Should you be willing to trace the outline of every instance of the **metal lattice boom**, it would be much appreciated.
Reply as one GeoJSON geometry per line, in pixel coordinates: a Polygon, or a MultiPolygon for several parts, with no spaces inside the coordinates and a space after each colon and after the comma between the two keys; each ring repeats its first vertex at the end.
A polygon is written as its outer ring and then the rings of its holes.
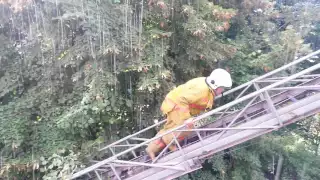
{"type": "MultiPolygon", "coordinates": [[[[166,120],[162,121],[100,149],[100,151],[110,151],[112,155],[101,161],[97,161],[92,165],[73,174],[71,179],[105,179],[148,180],[173,179],[201,168],[203,161],[218,152],[272,131],[276,130],[287,125],[320,112],[320,74],[316,74],[320,68],[319,57],[316,64],[299,72],[292,73],[288,76],[286,70],[300,63],[305,62],[309,59],[320,53],[320,49],[308,55],[282,67],[226,92],[224,96],[231,96],[236,94],[237,96],[233,101],[193,118],[196,128],[192,129],[192,133],[184,143],[179,144],[176,138],[170,143],[177,143],[179,150],[168,153],[167,150],[169,145],[152,161],[143,154],[143,151],[150,142],[168,133],[187,131],[185,125],[175,128],[160,136],[154,137],[143,137],[144,133],[166,122],[166,120]],[[127,158],[129,154],[134,158],[127,158]]],[[[221,98],[220,96],[215,99],[221,98]]]]}

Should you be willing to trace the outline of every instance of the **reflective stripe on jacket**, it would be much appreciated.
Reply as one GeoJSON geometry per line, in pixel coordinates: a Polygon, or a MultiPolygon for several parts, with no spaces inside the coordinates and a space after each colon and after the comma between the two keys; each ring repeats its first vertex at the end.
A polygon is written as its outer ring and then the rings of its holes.
{"type": "Polygon", "coordinates": [[[165,99],[162,104],[161,109],[161,111],[165,114],[166,114],[173,110],[185,112],[190,114],[190,117],[198,114],[207,109],[211,109],[214,103],[214,92],[210,90],[208,86],[205,81],[205,77],[198,77],[200,78],[195,78],[191,80],[186,83],[179,86],[168,93],[165,99]]]}

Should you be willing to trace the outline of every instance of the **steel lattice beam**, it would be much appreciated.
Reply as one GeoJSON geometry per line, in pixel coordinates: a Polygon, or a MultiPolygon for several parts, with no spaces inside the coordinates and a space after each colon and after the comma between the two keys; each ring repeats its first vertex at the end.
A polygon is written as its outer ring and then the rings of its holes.
{"type": "Polygon", "coordinates": [[[320,94],[315,94],[310,97],[303,97],[310,91],[314,91],[318,92],[320,89],[320,74],[307,75],[315,70],[320,69],[320,63],[288,77],[270,77],[315,55],[320,53],[320,50],[317,51],[242,85],[228,91],[223,95],[228,95],[241,90],[243,90],[234,101],[203,114],[193,119],[195,123],[210,116],[219,116],[217,120],[199,128],[191,130],[194,133],[190,137],[197,137],[199,141],[182,148],[179,145],[179,151],[168,154],[163,157],[158,156],[156,161],[150,163],[142,161],[141,157],[137,157],[135,150],[145,146],[150,142],[166,134],[183,131],[186,125],[182,125],[156,137],[150,138],[139,137],[139,135],[164,123],[166,119],[138,132],[128,136],[105,147],[100,149],[100,151],[109,150],[113,156],[102,161],[100,161],[72,175],[71,179],[75,179],[89,173],[95,173],[98,178],[105,179],[102,177],[111,176],[117,179],[122,179],[119,173],[127,166],[133,168],[133,170],[127,179],[151,179],[174,178],[195,170],[201,168],[201,160],[213,154],[222,150],[284,126],[302,118],[306,115],[311,115],[320,110],[320,94]],[[245,108],[230,112],[228,109],[246,102],[245,108]],[[127,154],[132,154],[135,158],[129,161],[120,160],[119,158],[127,154]],[[114,147],[129,148],[120,152],[113,151],[114,147]],[[264,82],[273,83],[265,87],[261,87],[257,83],[264,82]],[[258,88],[250,94],[244,95],[251,87],[258,88]],[[284,102],[294,100],[294,103],[280,107],[284,102]],[[255,102],[255,98],[259,96],[263,98],[260,102],[255,102]],[[274,95],[268,94],[275,91],[283,91],[274,95]],[[130,140],[140,141],[138,143],[130,144],[130,140]],[[288,82],[301,83],[296,85],[286,84],[288,82]],[[205,131],[205,136],[200,134],[205,131]],[[108,168],[104,173],[103,168],[108,168]],[[278,87],[285,84],[285,87],[278,87]],[[135,166],[144,166],[140,168],[135,166]],[[271,108],[271,111],[267,110],[271,108]]]}
{"type": "MultiPolygon", "coordinates": [[[[253,121],[244,124],[239,127],[275,126],[278,128],[268,129],[247,129],[227,132],[220,140],[216,141],[215,140],[219,134],[206,139],[204,141],[205,146],[203,147],[198,143],[185,147],[184,150],[188,152],[186,155],[189,160],[196,159],[206,158],[208,156],[210,156],[215,153],[236,145],[254,138],[294,122],[298,120],[311,115],[315,113],[320,112],[320,94],[317,94],[305,99],[301,101],[279,110],[280,117],[285,121],[283,126],[277,126],[278,122],[276,118],[271,118],[274,116],[271,114],[265,115],[253,121]],[[209,152],[211,152],[207,154],[203,154],[198,150],[203,148],[209,152]]],[[[171,179],[178,176],[183,175],[183,173],[166,169],[157,168],[153,168],[145,171],[141,173],[126,179],[127,180],[133,180],[137,179],[142,180],[150,180],[171,179]]],[[[177,166],[184,167],[188,166],[181,156],[176,151],[162,158],[159,162],[175,162],[177,166]]]]}

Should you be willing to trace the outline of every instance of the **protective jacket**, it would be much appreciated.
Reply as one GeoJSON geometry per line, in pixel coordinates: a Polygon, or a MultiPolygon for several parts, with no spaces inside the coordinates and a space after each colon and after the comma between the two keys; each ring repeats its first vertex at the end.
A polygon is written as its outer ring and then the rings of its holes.
{"type": "Polygon", "coordinates": [[[166,115],[172,111],[179,111],[181,116],[183,113],[183,118],[176,119],[172,120],[177,122],[174,124],[182,124],[184,120],[185,120],[191,117],[199,114],[208,108],[211,109],[214,103],[214,92],[210,89],[205,80],[205,77],[198,77],[200,78],[195,78],[191,80],[186,83],[179,86],[173,90],[169,92],[163,102],[161,107],[161,111],[166,115]]]}

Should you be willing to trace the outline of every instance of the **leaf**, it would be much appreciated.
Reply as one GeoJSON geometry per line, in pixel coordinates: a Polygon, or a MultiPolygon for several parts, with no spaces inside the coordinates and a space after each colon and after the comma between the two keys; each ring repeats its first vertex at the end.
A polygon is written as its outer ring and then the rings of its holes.
{"type": "Polygon", "coordinates": [[[56,164],[56,166],[60,166],[62,163],[63,162],[59,159],[57,159],[56,164]]]}
{"type": "Polygon", "coordinates": [[[69,168],[69,165],[68,164],[64,164],[64,165],[63,169],[66,170],[70,169],[69,168]]]}
{"type": "Polygon", "coordinates": [[[45,158],[44,157],[40,157],[40,161],[45,161],[45,158]]]}
{"type": "Polygon", "coordinates": [[[108,105],[110,105],[111,104],[109,100],[105,100],[105,104],[108,105]]]}
{"type": "Polygon", "coordinates": [[[55,153],[51,156],[54,158],[59,158],[60,156],[55,153]]]}
{"type": "Polygon", "coordinates": [[[62,154],[66,152],[66,149],[65,150],[64,148],[57,151],[61,154],[62,154]]]}
{"type": "Polygon", "coordinates": [[[94,119],[90,118],[88,121],[89,124],[93,124],[94,123],[94,119]]]}
{"type": "Polygon", "coordinates": [[[132,107],[133,105],[133,101],[131,100],[126,100],[126,104],[128,107],[132,107]]]}

